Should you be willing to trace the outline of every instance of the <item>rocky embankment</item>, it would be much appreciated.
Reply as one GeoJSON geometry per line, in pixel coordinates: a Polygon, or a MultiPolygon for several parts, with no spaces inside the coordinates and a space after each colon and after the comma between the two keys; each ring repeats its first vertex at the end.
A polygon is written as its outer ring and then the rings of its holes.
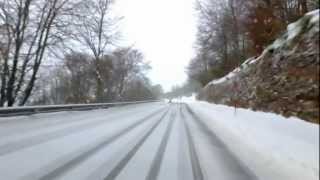
{"type": "Polygon", "coordinates": [[[211,82],[198,94],[198,99],[216,103],[219,104],[236,105],[240,107],[249,108],[256,110],[276,112],[285,116],[296,116],[311,122],[319,123],[319,9],[307,14],[295,23],[289,25],[285,34],[264,50],[264,51],[259,57],[249,59],[239,67],[223,78],[211,82]]]}

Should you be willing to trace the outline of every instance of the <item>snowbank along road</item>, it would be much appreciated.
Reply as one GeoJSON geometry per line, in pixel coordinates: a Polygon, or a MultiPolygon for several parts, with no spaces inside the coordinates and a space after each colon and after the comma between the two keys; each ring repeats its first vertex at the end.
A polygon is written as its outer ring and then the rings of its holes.
{"type": "Polygon", "coordinates": [[[319,178],[319,166],[315,158],[319,159],[318,127],[297,119],[287,119],[273,114],[257,113],[246,110],[238,110],[235,114],[232,108],[204,103],[171,103],[157,102],[104,109],[78,112],[74,111],[39,114],[27,116],[0,118],[0,180],[34,180],[38,179],[45,180],[55,179],[74,180],[174,180],[248,180],[265,179],[282,180],[307,179],[311,180],[319,178]]]}

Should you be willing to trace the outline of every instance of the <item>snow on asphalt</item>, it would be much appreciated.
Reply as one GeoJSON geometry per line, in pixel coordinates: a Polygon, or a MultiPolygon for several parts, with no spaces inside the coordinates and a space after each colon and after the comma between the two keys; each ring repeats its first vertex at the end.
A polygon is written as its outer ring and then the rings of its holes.
{"type": "Polygon", "coordinates": [[[113,180],[209,180],[213,179],[226,180],[249,180],[253,179],[278,180],[299,180],[303,179],[314,180],[319,179],[319,126],[305,122],[296,118],[286,118],[270,113],[255,112],[243,109],[236,109],[230,107],[193,101],[193,97],[174,100],[172,104],[163,102],[124,106],[90,111],[48,113],[6,118],[0,118],[0,179],[10,180],[23,179],[39,179],[98,180],[102,179],[113,180]]]}

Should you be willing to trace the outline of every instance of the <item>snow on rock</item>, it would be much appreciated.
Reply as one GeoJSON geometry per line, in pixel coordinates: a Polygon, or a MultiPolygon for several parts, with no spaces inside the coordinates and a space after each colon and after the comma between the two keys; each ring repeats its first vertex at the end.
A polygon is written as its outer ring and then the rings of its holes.
{"type": "Polygon", "coordinates": [[[301,120],[297,118],[287,118],[272,113],[256,112],[244,109],[237,109],[235,112],[234,108],[222,105],[215,105],[204,102],[189,103],[189,106],[210,129],[221,139],[232,153],[262,180],[303,180],[301,179],[315,180],[319,179],[319,126],[301,120]]]}
{"type": "Polygon", "coordinates": [[[211,81],[207,86],[218,84],[225,82],[233,78],[242,71],[247,68],[250,64],[254,64],[259,58],[250,58],[248,59],[239,67],[235,69],[231,72],[229,73],[225,76],[219,79],[211,81]]]}
{"type": "Polygon", "coordinates": [[[310,22],[310,26],[317,23],[319,20],[319,10],[315,10],[315,11],[310,12],[305,15],[305,17],[298,21],[289,25],[287,29],[287,35],[288,33],[287,40],[291,40],[298,36],[303,30],[303,21],[309,20],[310,22]]]}
{"type": "Polygon", "coordinates": [[[203,100],[220,104],[233,105],[237,104],[237,106],[265,111],[272,111],[287,116],[296,116],[308,121],[319,123],[319,105],[318,101],[319,95],[319,9],[308,13],[296,22],[289,25],[286,33],[276,40],[274,43],[267,47],[259,57],[248,59],[239,67],[221,79],[214,80],[207,85],[199,94],[197,98],[203,100]]]}
{"type": "MultiPolygon", "coordinates": [[[[245,61],[242,65],[226,75],[227,76],[221,77],[223,78],[216,79],[208,83],[208,85],[220,84],[221,83],[231,79],[233,77],[237,75],[243,68],[247,68],[250,64],[254,64],[255,63],[262,58],[262,56],[266,54],[268,49],[269,50],[272,48],[278,48],[284,46],[285,43],[291,41],[297,37],[298,35],[302,33],[303,28],[303,24],[306,19],[309,20],[309,26],[316,25],[319,21],[319,9],[310,12],[305,15],[305,18],[293,23],[289,24],[287,28],[287,32],[283,37],[278,39],[263,52],[262,55],[256,58],[250,58],[245,61]]],[[[319,26],[315,26],[318,32],[319,30],[319,26]]]]}

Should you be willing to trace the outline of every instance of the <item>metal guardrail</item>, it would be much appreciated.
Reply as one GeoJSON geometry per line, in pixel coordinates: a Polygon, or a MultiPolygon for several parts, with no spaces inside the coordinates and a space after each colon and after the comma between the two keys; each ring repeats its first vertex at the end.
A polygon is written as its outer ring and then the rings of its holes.
{"type": "Polygon", "coordinates": [[[78,104],[58,105],[37,106],[12,107],[4,108],[0,108],[0,117],[7,117],[14,116],[29,115],[39,113],[59,112],[60,111],[79,111],[97,109],[101,109],[108,108],[116,106],[120,106],[133,104],[137,104],[155,102],[160,102],[160,100],[151,100],[149,101],[144,101],[126,102],[106,103],[85,104],[78,104]]]}

